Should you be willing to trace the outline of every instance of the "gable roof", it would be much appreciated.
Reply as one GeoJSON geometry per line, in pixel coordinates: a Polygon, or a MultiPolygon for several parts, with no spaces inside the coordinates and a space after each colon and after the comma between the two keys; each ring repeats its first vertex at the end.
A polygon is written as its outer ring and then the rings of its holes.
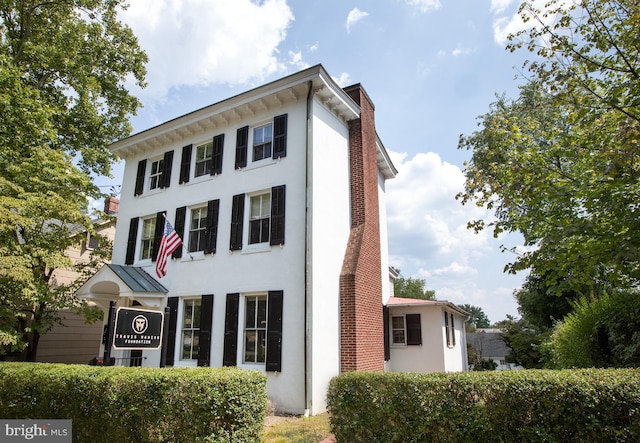
{"type": "Polygon", "coordinates": [[[502,339],[502,332],[485,331],[479,330],[479,332],[471,332],[466,334],[467,339],[467,343],[471,345],[482,358],[504,358],[509,354],[510,349],[502,339]]]}
{"type": "Polygon", "coordinates": [[[96,295],[116,297],[141,297],[146,298],[163,297],[169,292],[166,288],[158,282],[142,268],[138,267],[109,264],[103,266],[76,291],[77,295],[82,298],[93,299],[96,295]]]}

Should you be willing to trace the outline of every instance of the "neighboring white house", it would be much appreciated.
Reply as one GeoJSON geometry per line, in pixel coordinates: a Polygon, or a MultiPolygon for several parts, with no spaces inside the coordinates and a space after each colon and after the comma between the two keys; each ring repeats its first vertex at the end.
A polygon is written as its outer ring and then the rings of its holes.
{"type": "Polygon", "coordinates": [[[483,359],[492,360],[496,365],[496,370],[518,370],[524,368],[516,364],[507,362],[507,357],[511,350],[503,340],[503,332],[499,329],[489,328],[478,329],[474,332],[469,332],[466,334],[468,343],[477,353],[483,359]]]}
{"type": "Polygon", "coordinates": [[[454,372],[467,370],[467,351],[465,329],[465,322],[468,314],[452,303],[442,300],[426,300],[392,297],[388,301],[386,307],[386,324],[389,331],[388,355],[387,370],[393,372],[417,372],[421,373],[438,372],[454,372]]]}
{"type": "MultiPolygon", "coordinates": [[[[266,372],[268,394],[280,412],[315,414],[326,410],[326,389],[331,378],[345,371],[385,371],[385,358],[385,319],[383,305],[390,297],[385,194],[385,182],[397,173],[376,131],[373,104],[360,84],[341,89],[320,64],[289,76],[177,118],[112,144],[111,151],[126,161],[112,260],[77,291],[79,296],[95,301],[106,309],[112,299],[120,307],[139,305],[156,310],[170,309],[165,366],[234,366],[266,372]],[[184,248],[177,250],[167,264],[167,275],[159,279],[155,267],[165,216],[184,241],[184,248]]],[[[160,366],[161,351],[145,349],[142,356],[142,366],[160,366]]],[[[121,361],[131,356],[129,351],[114,351],[112,355],[121,361]]],[[[447,356],[445,370],[455,370],[447,356]]]]}

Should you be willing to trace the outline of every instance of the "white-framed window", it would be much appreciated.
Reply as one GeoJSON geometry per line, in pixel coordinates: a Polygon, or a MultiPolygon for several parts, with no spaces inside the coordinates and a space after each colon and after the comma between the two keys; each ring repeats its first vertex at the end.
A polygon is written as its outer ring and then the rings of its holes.
{"type": "Polygon", "coordinates": [[[267,337],[267,296],[266,295],[255,295],[245,296],[245,318],[243,336],[244,340],[243,357],[243,363],[263,363],[266,361],[267,337]]]}
{"type": "Polygon", "coordinates": [[[253,159],[254,162],[268,158],[271,158],[272,154],[273,130],[273,126],[272,122],[267,124],[253,128],[253,141],[252,145],[253,159]]]}
{"type": "Polygon", "coordinates": [[[207,206],[201,206],[203,207],[192,208],[190,212],[189,241],[189,252],[203,251],[205,247],[205,236],[207,216],[207,206]]]}
{"type": "Polygon", "coordinates": [[[182,323],[181,340],[181,360],[193,360],[198,358],[199,346],[200,319],[201,317],[201,299],[185,299],[183,302],[182,323]]]}
{"type": "Polygon", "coordinates": [[[155,216],[151,217],[145,218],[142,221],[142,229],[140,239],[140,260],[144,260],[151,259],[153,253],[155,232],[156,226],[156,217],[155,216]]]}
{"type": "Polygon", "coordinates": [[[268,243],[270,234],[271,206],[271,193],[268,192],[248,197],[250,201],[249,218],[248,243],[253,244],[268,243]]]}
{"type": "Polygon", "coordinates": [[[194,176],[197,177],[209,174],[211,170],[212,166],[213,142],[209,142],[197,146],[196,149],[195,161],[194,176]]]}
{"type": "Polygon", "coordinates": [[[406,345],[406,335],[405,316],[392,316],[392,344],[401,345],[406,345]]]}
{"type": "Polygon", "coordinates": [[[149,176],[149,190],[152,190],[160,188],[161,184],[162,177],[162,173],[164,168],[164,160],[159,158],[158,160],[152,161],[149,176]]]}

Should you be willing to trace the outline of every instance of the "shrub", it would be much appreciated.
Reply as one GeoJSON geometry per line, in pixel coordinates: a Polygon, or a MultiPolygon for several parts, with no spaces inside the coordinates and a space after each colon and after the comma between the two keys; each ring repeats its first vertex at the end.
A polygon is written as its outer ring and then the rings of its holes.
{"type": "Polygon", "coordinates": [[[576,303],[573,312],[565,317],[562,323],[559,323],[554,331],[550,344],[554,357],[555,364],[560,368],[613,367],[640,367],[640,293],[627,291],[616,291],[609,294],[604,294],[596,299],[583,298],[576,303]]]}
{"type": "Polygon", "coordinates": [[[397,442],[505,442],[517,441],[538,442],[562,442],[569,441],[602,442],[638,441],[640,437],[640,370],[602,370],[592,369],[576,371],[535,370],[446,374],[354,373],[343,374],[331,381],[328,393],[328,401],[332,431],[339,442],[367,442],[374,441],[397,442]]]}
{"type": "Polygon", "coordinates": [[[0,366],[0,415],[6,419],[71,419],[73,424],[73,441],[78,442],[203,442],[207,441],[226,442],[241,442],[260,441],[266,410],[266,375],[253,371],[242,371],[235,368],[179,368],[169,369],[84,366],[80,365],[4,363],[0,366]]]}

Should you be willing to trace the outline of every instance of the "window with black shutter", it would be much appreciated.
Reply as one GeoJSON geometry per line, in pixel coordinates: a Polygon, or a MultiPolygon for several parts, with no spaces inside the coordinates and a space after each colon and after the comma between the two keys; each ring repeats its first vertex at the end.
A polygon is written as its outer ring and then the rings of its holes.
{"type": "Polygon", "coordinates": [[[268,304],[267,333],[266,340],[267,344],[266,355],[265,370],[270,371],[281,372],[282,336],[283,291],[269,291],[268,296],[268,304]]]}
{"type": "Polygon", "coordinates": [[[200,323],[199,338],[199,345],[197,363],[198,366],[210,366],[211,364],[210,360],[211,342],[212,323],[213,305],[213,294],[209,295],[203,295],[201,298],[200,323]]]}
{"type": "Polygon", "coordinates": [[[237,366],[237,350],[238,328],[239,295],[237,292],[232,294],[227,294],[225,313],[225,330],[223,350],[223,366],[237,366]]]}
{"type": "Polygon", "coordinates": [[[287,134],[287,114],[282,115],[274,117],[274,136],[273,141],[274,145],[273,150],[273,159],[275,159],[286,156],[287,134]]]}
{"type": "Polygon", "coordinates": [[[145,159],[138,162],[137,172],[134,192],[134,196],[137,196],[143,194],[145,178],[147,160],[145,159]]]}
{"type": "Polygon", "coordinates": [[[448,314],[445,310],[444,315],[445,332],[446,338],[446,342],[447,346],[450,346],[451,344],[450,332],[449,327],[449,319],[448,314]]]}
{"type": "Polygon", "coordinates": [[[130,265],[134,263],[135,259],[135,253],[137,241],[137,237],[139,221],[139,217],[135,217],[130,220],[130,224],[128,236],[127,246],[125,260],[125,265],[130,265]]]}
{"type": "Polygon", "coordinates": [[[166,211],[161,211],[156,214],[156,220],[154,238],[153,242],[152,261],[156,261],[158,254],[161,240],[164,230],[166,211]]]}
{"type": "Polygon", "coordinates": [[[160,188],[168,188],[170,185],[174,151],[173,150],[165,152],[163,160],[163,166],[161,176],[160,184],[160,188]]]}
{"type": "Polygon", "coordinates": [[[407,341],[407,345],[422,345],[421,334],[421,318],[420,314],[406,314],[407,341]]]}
{"type": "Polygon", "coordinates": [[[224,134],[220,134],[213,138],[212,163],[210,175],[216,175],[222,173],[222,165],[224,142],[224,134]]]}
{"type": "MultiPolygon", "coordinates": [[[[184,234],[186,211],[186,206],[176,208],[175,222],[174,223],[174,229],[180,238],[184,241],[184,234]]],[[[182,253],[183,247],[181,246],[176,249],[172,254],[172,258],[182,258],[182,253]]]]}
{"type": "Polygon", "coordinates": [[[182,147],[181,163],[180,170],[179,184],[187,183],[190,179],[190,173],[191,159],[193,144],[182,147]]]}
{"type": "Polygon", "coordinates": [[[246,126],[237,130],[236,148],[235,165],[235,169],[243,168],[247,166],[247,154],[248,138],[249,128],[250,127],[246,126]]]}
{"type": "Polygon", "coordinates": [[[205,235],[204,254],[211,254],[216,252],[218,219],[219,215],[219,199],[208,201],[205,235]]]}
{"type": "Polygon", "coordinates": [[[230,250],[234,251],[242,249],[243,225],[245,195],[243,194],[233,195],[231,220],[230,237],[230,250]]]}
{"type": "Polygon", "coordinates": [[[270,245],[283,245],[285,242],[285,203],[286,185],[272,187],[271,204],[271,228],[270,245]]]}
{"type": "Polygon", "coordinates": [[[177,324],[177,320],[179,297],[168,297],[167,305],[170,309],[169,310],[167,341],[164,345],[166,349],[165,366],[173,366],[175,359],[175,348],[177,324]]]}

